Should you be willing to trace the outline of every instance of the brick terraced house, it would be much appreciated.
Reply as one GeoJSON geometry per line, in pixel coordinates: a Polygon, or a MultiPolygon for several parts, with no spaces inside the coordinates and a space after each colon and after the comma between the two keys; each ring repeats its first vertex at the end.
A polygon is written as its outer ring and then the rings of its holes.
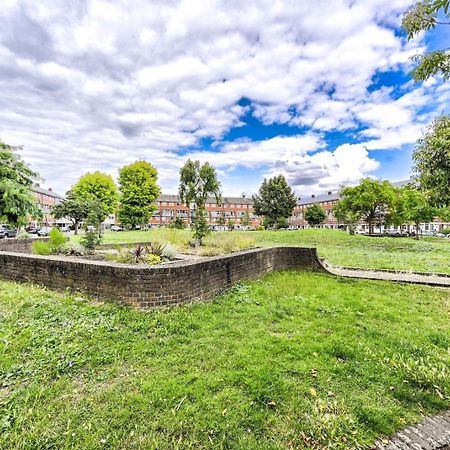
{"type": "MultiPolygon", "coordinates": [[[[43,214],[43,218],[42,223],[47,226],[53,225],[54,219],[51,213],[51,208],[65,197],[53,192],[52,188],[46,189],[42,188],[38,185],[34,185],[31,189],[36,200],[40,207],[43,214]]],[[[67,222],[63,220],[64,223],[67,222]]]]}
{"type": "MultiPolygon", "coordinates": [[[[254,214],[253,209],[253,199],[242,196],[243,197],[223,197],[220,204],[217,203],[215,198],[208,198],[206,204],[207,219],[211,229],[216,230],[225,229],[232,221],[234,229],[245,229],[249,227],[256,227],[261,223],[261,219],[254,214]],[[221,225],[220,217],[225,218],[221,225]],[[249,225],[246,224],[248,220],[249,225]]],[[[194,214],[194,209],[192,204],[189,208],[180,199],[179,195],[167,195],[163,194],[155,200],[157,208],[154,212],[150,222],[150,226],[161,226],[168,225],[180,217],[187,225],[193,220],[194,214]]]]}

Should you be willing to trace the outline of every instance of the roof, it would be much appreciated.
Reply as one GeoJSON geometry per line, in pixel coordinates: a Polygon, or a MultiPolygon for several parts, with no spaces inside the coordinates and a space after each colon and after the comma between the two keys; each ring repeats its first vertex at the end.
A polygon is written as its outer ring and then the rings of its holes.
{"type": "Polygon", "coordinates": [[[31,190],[34,192],[50,196],[58,199],[62,199],[64,198],[63,196],[52,191],[47,189],[45,189],[35,185],[31,187],[31,190]]]}
{"type": "Polygon", "coordinates": [[[297,203],[299,206],[304,205],[319,203],[327,201],[335,201],[340,199],[340,195],[336,193],[332,194],[318,195],[317,195],[313,197],[311,196],[304,198],[299,198],[298,202],[297,203]]]}

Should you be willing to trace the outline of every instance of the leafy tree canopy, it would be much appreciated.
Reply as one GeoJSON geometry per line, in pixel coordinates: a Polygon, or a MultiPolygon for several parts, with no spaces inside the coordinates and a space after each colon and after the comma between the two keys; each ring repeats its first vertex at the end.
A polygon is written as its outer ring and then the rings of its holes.
{"type": "MultiPolygon", "coordinates": [[[[450,0],[424,0],[418,2],[406,11],[403,16],[402,27],[406,31],[408,40],[413,39],[419,32],[434,29],[437,25],[450,26],[449,6],[450,0]],[[443,20],[440,20],[439,14],[443,15],[443,20]]],[[[415,81],[424,81],[435,75],[441,74],[446,81],[450,78],[450,48],[438,50],[414,57],[418,64],[411,74],[415,81]]]]}
{"type": "Polygon", "coordinates": [[[81,177],[77,183],[72,188],[72,190],[76,196],[92,202],[97,202],[100,206],[101,212],[98,210],[100,222],[103,222],[108,216],[116,211],[118,200],[117,188],[111,176],[98,171],[92,173],[88,173],[81,177]]]}
{"type": "Polygon", "coordinates": [[[326,218],[326,213],[324,209],[318,204],[316,203],[307,208],[305,212],[305,218],[309,225],[312,226],[316,226],[323,222],[326,218]]]}
{"type": "Polygon", "coordinates": [[[297,200],[291,188],[282,174],[269,179],[264,179],[258,194],[253,196],[255,214],[264,217],[264,224],[269,227],[278,227],[282,224],[285,224],[286,220],[290,217],[295,206],[296,206],[297,200]]]}
{"type": "Polygon", "coordinates": [[[191,202],[195,204],[194,229],[194,237],[200,240],[210,232],[206,219],[206,201],[209,196],[215,196],[217,203],[221,203],[220,182],[218,181],[215,168],[208,163],[200,164],[200,161],[193,161],[188,159],[184,166],[180,169],[180,177],[179,194],[181,199],[188,207],[191,202]]]}
{"type": "Polygon", "coordinates": [[[123,167],[119,171],[119,187],[121,195],[120,199],[119,218],[121,222],[125,225],[133,226],[147,224],[153,212],[156,208],[154,202],[160,193],[160,190],[157,184],[157,170],[149,163],[145,161],[138,161],[134,163],[123,167]]]}
{"type": "Polygon", "coordinates": [[[221,185],[218,180],[215,168],[208,163],[200,164],[200,161],[193,161],[188,159],[184,166],[180,169],[180,177],[179,194],[182,201],[188,205],[193,202],[197,208],[204,210],[208,196],[214,196],[217,202],[221,203],[221,196],[220,189],[221,185]]]}
{"type": "Polygon", "coordinates": [[[36,174],[19,158],[14,149],[14,148],[0,141],[0,217],[12,225],[18,226],[23,225],[27,222],[28,217],[41,218],[42,214],[36,201],[31,191],[36,174]]]}
{"type": "Polygon", "coordinates": [[[66,217],[71,220],[74,225],[75,229],[75,234],[78,234],[79,223],[87,218],[90,210],[90,201],[76,194],[72,191],[68,191],[66,194],[66,198],[62,200],[52,208],[52,214],[56,219],[60,219],[66,217]]]}
{"type": "MultiPolygon", "coordinates": [[[[425,194],[412,186],[406,186],[399,190],[397,198],[394,205],[396,213],[398,217],[397,224],[412,223],[416,226],[416,230],[418,231],[420,223],[429,222],[433,220],[435,214],[435,210],[429,203],[425,194]]],[[[419,238],[419,233],[416,233],[416,238],[419,238]]]]}
{"type": "Polygon", "coordinates": [[[432,205],[439,207],[446,207],[450,206],[450,116],[441,116],[434,121],[428,128],[423,137],[418,140],[413,155],[415,178],[421,188],[429,198],[432,205]]]}
{"type": "Polygon", "coordinates": [[[390,210],[395,199],[395,189],[389,181],[380,181],[367,178],[361,181],[359,185],[342,189],[341,194],[341,202],[343,202],[340,208],[342,213],[351,213],[360,220],[362,219],[369,224],[369,233],[373,234],[373,224],[376,222],[382,222],[390,210]]]}

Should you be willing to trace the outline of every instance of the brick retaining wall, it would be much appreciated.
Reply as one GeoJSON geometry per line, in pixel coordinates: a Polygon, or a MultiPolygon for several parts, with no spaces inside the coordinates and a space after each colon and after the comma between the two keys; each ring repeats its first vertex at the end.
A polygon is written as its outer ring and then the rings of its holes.
{"type": "Polygon", "coordinates": [[[172,305],[210,298],[240,280],[251,279],[276,270],[302,270],[320,272],[327,272],[318,258],[314,248],[276,247],[265,249],[252,249],[225,256],[206,258],[199,261],[183,261],[155,266],[131,265],[99,261],[92,261],[53,256],[41,256],[22,253],[0,252],[0,277],[8,280],[41,284],[56,290],[72,289],[102,300],[112,300],[146,308],[164,305],[172,305]]]}
{"type": "Polygon", "coordinates": [[[18,238],[12,239],[0,239],[0,251],[14,252],[21,253],[31,253],[32,249],[32,243],[38,240],[43,241],[47,241],[50,239],[47,237],[43,238],[36,238],[16,239],[18,238]]]}

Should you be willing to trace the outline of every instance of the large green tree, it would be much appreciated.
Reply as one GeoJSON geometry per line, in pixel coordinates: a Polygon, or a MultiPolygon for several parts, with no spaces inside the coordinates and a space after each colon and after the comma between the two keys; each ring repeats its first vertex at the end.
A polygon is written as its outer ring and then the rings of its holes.
{"type": "Polygon", "coordinates": [[[305,212],[305,219],[308,223],[309,225],[314,227],[318,225],[323,222],[326,218],[326,213],[324,209],[320,205],[316,203],[308,207],[307,208],[305,212]]]}
{"type": "Polygon", "coordinates": [[[29,217],[38,218],[42,217],[42,213],[31,191],[36,174],[19,158],[14,148],[0,141],[0,219],[4,220],[10,224],[16,226],[24,225],[29,217]]]}
{"type": "Polygon", "coordinates": [[[195,206],[194,227],[194,237],[200,241],[210,231],[206,221],[206,201],[209,196],[215,196],[217,204],[221,202],[220,182],[218,180],[215,168],[208,163],[200,164],[200,161],[193,161],[188,159],[180,171],[180,175],[179,194],[181,199],[188,207],[192,202],[195,206]]]}
{"type": "Polygon", "coordinates": [[[425,194],[412,186],[406,186],[399,190],[397,198],[395,202],[395,209],[397,213],[398,219],[396,220],[397,224],[410,223],[414,224],[416,228],[416,239],[419,239],[420,224],[430,222],[433,220],[435,213],[435,209],[430,204],[425,194]]]}
{"type": "Polygon", "coordinates": [[[52,214],[56,219],[60,219],[65,217],[72,221],[74,228],[74,232],[76,236],[78,233],[79,225],[82,221],[86,219],[90,211],[90,201],[76,194],[72,191],[68,191],[66,194],[66,198],[62,200],[52,208],[52,214]]]}
{"type": "Polygon", "coordinates": [[[272,178],[264,180],[259,190],[258,195],[253,195],[254,205],[254,210],[256,215],[264,217],[264,225],[268,227],[273,227],[278,228],[284,226],[287,220],[292,214],[292,212],[297,203],[297,199],[288,183],[283,175],[279,175],[272,178]]]}
{"type": "Polygon", "coordinates": [[[395,188],[387,181],[380,181],[367,178],[361,181],[359,185],[342,189],[341,196],[343,203],[340,210],[344,212],[352,213],[360,220],[364,220],[369,226],[369,234],[373,234],[373,227],[375,223],[383,223],[385,218],[389,213],[395,200],[395,188]]]}
{"type": "Polygon", "coordinates": [[[77,183],[72,188],[73,193],[78,197],[93,203],[92,203],[95,207],[90,208],[96,210],[95,214],[101,224],[108,216],[108,215],[116,212],[118,201],[117,187],[111,176],[98,171],[92,173],[88,173],[81,177],[77,183]]]}
{"type": "Polygon", "coordinates": [[[446,207],[450,206],[450,116],[441,116],[434,121],[428,128],[423,137],[418,140],[413,155],[415,178],[421,188],[429,198],[432,205],[439,207],[446,207]]]}
{"type": "Polygon", "coordinates": [[[360,217],[360,213],[353,211],[350,207],[350,203],[348,198],[338,200],[340,201],[333,207],[333,214],[337,220],[339,225],[345,225],[349,233],[353,235],[355,232],[356,225],[360,217]]]}
{"type": "Polygon", "coordinates": [[[157,184],[157,171],[151,164],[146,161],[138,161],[134,163],[123,167],[119,171],[119,189],[121,194],[120,198],[119,217],[122,224],[129,226],[143,225],[148,224],[150,218],[153,212],[156,208],[154,202],[160,193],[160,190],[157,184]]]}
{"type": "MultiPolygon", "coordinates": [[[[408,40],[412,39],[420,32],[434,29],[437,25],[448,27],[450,32],[449,0],[425,0],[417,2],[404,13],[402,24],[403,29],[406,31],[408,40]]],[[[439,49],[413,58],[418,62],[412,74],[415,81],[424,81],[433,76],[440,74],[446,80],[450,79],[450,48],[439,49]]]]}

